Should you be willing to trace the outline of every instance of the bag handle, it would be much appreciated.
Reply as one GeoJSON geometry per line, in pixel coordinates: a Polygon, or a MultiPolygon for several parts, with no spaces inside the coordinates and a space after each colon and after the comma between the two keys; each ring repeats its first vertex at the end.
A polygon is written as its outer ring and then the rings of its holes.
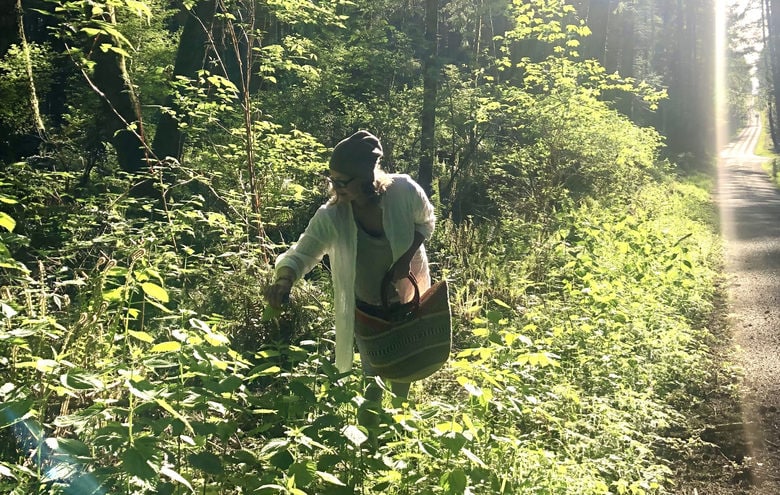
{"type": "MultiPolygon", "coordinates": [[[[383,278],[381,286],[381,298],[384,311],[389,311],[388,297],[389,287],[392,283],[392,271],[388,271],[383,278]]],[[[409,280],[414,289],[414,296],[411,302],[413,306],[413,311],[417,312],[420,302],[420,292],[416,278],[410,271],[405,278],[409,280]]]]}

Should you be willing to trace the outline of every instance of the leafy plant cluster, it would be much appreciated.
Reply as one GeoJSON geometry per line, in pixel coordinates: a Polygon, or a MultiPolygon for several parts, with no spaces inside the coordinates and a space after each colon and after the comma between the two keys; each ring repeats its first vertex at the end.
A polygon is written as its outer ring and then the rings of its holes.
{"type": "MultiPolygon", "coordinates": [[[[269,267],[262,261],[269,253],[246,242],[244,232],[197,201],[169,202],[166,217],[141,221],[125,214],[134,208],[155,213],[152,205],[124,195],[97,214],[94,202],[65,206],[60,229],[71,234],[53,251],[24,264],[4,250],[3,326],[0,335],[4,368],[0,414],[4,447],[0,464],[3,490],[12,493],[539,493],[661,493],[672,489],[673,468],[663,457],[680,446],[699,371],[707,360],[701,339],[715,274],[711,264],[718,247],[708,225],[698,217],[707,211],[705,191],[671,182],[646,188],[634,199],[610,207],[592,201],[558,215],[554,229],[510,219],[494,226],[443,222],[432,245],[438,273],[451,279],[456,342],[451,362],[434,377],[414,387],[411,400],[389,399],[382,406],[365,399],[359,372],[339,376],[331,363],[331,319],[326,280],[315,277],[296,290],[294,306],[279,318],[263,316],[259,294],[269,267]],[[367,410],[376,416],[368,427],[356,419],[367,410]]],[[[43,222],[33,211],[53,209],[32,193],[22,202],[8,193],[3,201],[19,213],[5,216],[3,244],[28,243],[32,228],[15,222],[13,215],[43,222]]]]}
{"type": "MultiPolygon", "coordinates": [[[[324,266],[295,287],[291,305],[280,316],[264,306],[262,295],[275,255],[295,239],[327,195],[319,173],[326,165],[326,147],[360,126],[383,137],[386,169],[408,173],[419,163],[421,5],[392,2],[185,2],[177,16],[165,2],[57,2],[38,10],[57,36],[10,50],[0,64],[0,86],[15,104],[31,83],[59,110],[43,114],[47,133],[35,155],[4,159],[0,177],[0,491],[11,493],[287,493],[291,494],[662,493],[673,489],[668,455],[683,443],[698,371],[706,361],[700,338],[711,297],[715,241],[709,230],[706,192],[663,179],[668,165],[658,161],[659,133],[633,124],[608,101],[609,92],[626,92],[652,107],[663,93],[605,71],[576,53],[587,28],[559,1],[453,3],[442,9],[453,37],[463,40],[444,55],[438,103],[435,200],[441,222],[429,245],[436,277],[451,279],[455,337],[453,357],[445,369],[415,388],[409,401],[387,396],[382,405],[367,399],[359,371],[339,375],[333,366],[331,287],[324,266]]],[[[11,104],[0,115],[2,128],[28,131],[37,124],[25,105],[11,104]]]]}

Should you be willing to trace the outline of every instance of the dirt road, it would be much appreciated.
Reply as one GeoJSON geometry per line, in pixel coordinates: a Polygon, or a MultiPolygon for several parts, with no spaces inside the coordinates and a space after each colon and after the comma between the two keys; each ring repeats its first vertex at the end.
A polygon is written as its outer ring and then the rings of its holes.
{"type": "Polygon", "coordinates": [[[760,130],[758,124],[745,129],[734,143],[722,151],[719,165],[717,198],[721,215],[721,229],[725,240],[726,270],[728,278],[728,319],[737,349],[738,363],[744,370],[741,397],[742,420],[747,458],[742,461],[747,474],[743,484],[736,493],[756,495],[780,495],[780,194],[771,182],[762,164],[763,160],[753,154],[760,130]]]}

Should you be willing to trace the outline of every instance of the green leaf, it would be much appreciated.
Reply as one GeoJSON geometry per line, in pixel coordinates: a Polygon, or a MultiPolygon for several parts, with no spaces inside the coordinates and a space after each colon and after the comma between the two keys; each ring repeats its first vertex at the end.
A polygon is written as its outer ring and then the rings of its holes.
{"type": "Polygon", "coordinates": [[[466,428],[472,436],[478,439],[478,431],[473,422],[471,418],[465,411],[462,415],[462,419],[466,428]]]}
{"type": "Polygon", "coordinates": [[[444,433],[459,433],[463,431],[463,427],[458,423],[454,421],[443,422],[438,424],[434,427],[437,432],[444,433]]]}
{"type": "Polygon", "coordinates": [[[166,476],[172,480],[177,482],[187,487],[190,492],[195,492],[194,491],[190,483],[182,476],[177,472],[167,466],[165,466],[160,469],[160,473],[166,476]]]}
{"type": "Polygon", "coordinates": [[[154,339],[151,335],[146,332],[140,331],[128,330],[128,335],[134,338],[143,342],[149,343],[153,343],[154,339]]]}
{"type": "Polygon", "coordinates": [[[146,299],[146,303],[147,303],[159,309],[164,313],[173,314],[173,312],[162,304],[152,299],[146,299]]]}
{"type": "Polygon", "coordinates": [[[495,298],[494,297],[493,302],[502,307],[507,309],[511,309],[511,308],[508,304],[501,300],[497,298],[495,298]]]}
{"type": "Polygon", "coordinates": [[[169,297],[167,291],[158,285],[154,283],[150,282],[146,282],[140,285],[144,293],[151,298],[161,302],[165,303],[169,302],[169,297]]]}
{"type": "Polygon", "coordinates": [[[189,321],[190,325],[194,328],[200,330],[204,332],[210,332],[211,330],[208,324],[205,322],[199,319],[195,318],[191,318],[189,321]]]}
{"type": "Polygon", "coordinates": [[[468,440],[462,433],[458,433],[453,431],[454,432],[449,432],[441,437],[440,440],[444,448],[448,449],[448,450],[454,454],[457,454],[467,444],[468,440]]]}
{"type": "Polygon", "coordinates": [[[292,393],[302,398],[309,403],[316,403],[316,397],[313,391],[306,385],[300,381],[294,380],[289,383],[288,387],[292,393]]]}
{"type": "Polygon", "coordinates": [[[500,312],[492,310],[491,310],[487,312],[486,316],[489,321],[493,323],[499,323],[503,316],[500,312]]]}
{"type": "Polygon", "coordinates": [[[273,494],[275,495],[280,493],[284,493],[286,489],[285,487],[277,484],[266,484],[261,486],[257,489],[255,493],[262,495],[268,494],[269,495],[273,494]]]}
{"type": "Polygon", "coordinates": [[[253,369],[249,374],[247,381],[250,381],[262,376],[269,376],[278,374],[281,372],[281,368],[279,366],[264,364],[253,369]]]}
{"type": "Polygon", "coordinates": [[[449,474],[447,478],[447,484],[449,485],[449,489],[448,493],[456,494],[460,494],[464,493],[468,485],[468,481],[465,473],[462,468],[454,468],[449,474]]]}
{"type": "Polygon", "coordinates": [[[174,341],[167,341],[155,345],[149,349],[149,352],[157,353],[172,352],[178,352],[182,347],[180,342],[174,341]]]}
{"type": "Polygon", "coordinates": [[[49,373],[53,371],[60,366],[57,361],[49,359],[44,359],[40,358],[33,362],[19,363],[16,366],[17,368],[32,367],[43,373],[49,373]]]}
{"type": "Polygon", "coordinates": [[[323,480],[329,483],[339,486],[347,486],[342,482],[336,477],[332,474],[326,472],[320,471],[316,471],[316,474],[323,480]]]}
{"type": "Polygon", "coordinates": [[[217,347],[223,345],[229,345],[230,341],[227,337],[219,333],[206,333],[203,338],[211,345],[217,347]]]}
{"type": "Polygon", "coordinates": [[[95,37],[103,33],[103,30],[94,28],[86,27],[80,29],[80,31],[87,35],[89,37],[95,37]]]}
{"type": "Polygon", "coordinates": [[[116,53],[123,57],[127,58],[131,58],[130,54],[127,51],[120,47],[106,44],[107,45],[101,45],[101,47],[103,46],[107,46],[107,49],[116,53]]]}
{"type": "Polygon", "coordinates": [[[429,441],[420,441],[418,444],[422,452],[431,457],[439,457],[440,453],[438,447],[429,441]]]}
{"type": "Polygon", "coordinates": [[[121,456],[123,470],[127,473],[138,477],[144,480],[151,480],[153,479],[158,475],[150,464],[148,459],[141,450],[131,445],[121,456]]]}
{"type": "Polygon", "coordinates": [[[124,287],[117,287],[117,288],[104,292],[103,292],[102,296],[103,300],[108,301],[120,301],[123,299],[124,287]]]}
{"type": "Polygon", "coordinates": [[[7,466],[0,464],[0,478],[5,477],[16,479],[16,477],[13,473],[7,466]]]}
{"type": "Polygon", "coordinates": [[[490,332],[488,328],[476,328],[472,330],[472,332],[475,337],[479,337],[481,338],[486,337],[490,335],[490,332]]]}
{"type": "Polygon", "coordinates": [[[51,437],[46,439],[47,446],[61,455],[67,456],[69,458],[74,458],[89,459],[91,456],[91,452],[88,446],[84,443],[76,439],[62,438],[55,438],[51,437]]]}
{"type": "Polygon", "coordinates": [[[10,251],[4,243],[0,242],[0,257],[5,260],[14,261],[13,256],[10,251]]]}
{"type": "Polygon", "coordinates": [[[368,440],[368,436],[358,427],[354,425],[348,425],[342,429],[342,434],[353,444],[358,447],[364,443],[368,440]]]}
{"type": "Polygon", "coordinates": [[[164,409],[177,419],[182,422],[194,436],[195,432],[192,426],[188,420],[171,405],[166,401],[164,399],[156,398],[155,401],[158,405],[164,409]]]}
{"type": "Polygon", "coordinates": [[[294,477],[296,482],[295,484],[300,487],[306,487],[313,482],[316,471],[316,465],[310,461],[305,461],[301,462],[297,462],[290,466],[287,473],[292,477],[294,477]]]}
{"type": "Polygon", "coordinates": [[[4,212],[0,212],[0,226],[11,232],[13,231],[16,225],[16,222],[11,216],[4,212]]]}
{"type": "Polygon", "coordinates": [[[61,375],[60,382],[67,388],[75,390],[90,390],[103,389],[105,385],[98,377],[83,371],[74,371],[61,375]]]}
{"type": "Polygon", "coordinates": [[[282,470],[286,470],[294,461],[294,459],[287,449],[273,454],[269,459],[269,463],[273,466],[277,468],[282,470]]]}
{"type": "Polygon", "coordinates": [[[125,384],[127,386],[128,390],[133,396],[137,397],[143,401],[146,402],[153,400],[153,396],[154,392],[153,391],[147,392],[146,390],[142,390],[136,387],[128,380],[125,384]]]}
{"type": "Polygon", "coordinates": [[[487,469],[489,468],[481,459],[468,449],[464,447],[461,451],[462,451],[465,456],[474,463],[481,467],[482,468],[487,469]]]}
{"type": "Polygon", "coordinates": [[[224,471],[221,458],[210,452],[203,451],[199,453],[191,454],[188,458],[189,463],[194,467],[203,471],[209,474],[222,474],[224,471]]]}
{"type": "Polygon", "coordinates": [[[152,18],[152,13],[149,7],[143,2],[135,0],[124,0],[124,1],[128,8],[132,10],[140,17],[144,16],[148,19],[152,18]]]}
{"type": "Polygon", "coordinates": [[[11,318],[17,314],[17,311],[13,308],[7,304],[3,302],[0,302],[0,312],[7,318],[11,318]]]}
{"type": "Polygon", "coordinates": [[[16,265],[3,262],[0,262],[0,266],[1,268],[5,268],[11,270],[18,270],[27,273],[29,273],[29,271],[25,266],[20,263],[16,265]]]}
{"type": "Polygon", "coordinates": [[[218,387],[219,391],[223,393],[227,393],[232,392],[240,388],[244,381],[238,376],[232,375],[220,381],[218,387]]]}
{"type": "Polygon", "coordinates": [[[122,44],[132,47],[133,46],[127,38],[123,34],[110,24],[104,23],[103,25],[104,31],[114,38],[122,44]]]}
{"type": "Polygon", "coordinates": [[[8,402],[0,405],[0,429],[10,426],[26,419],[34,415],[33,407],[34,401],[31,399],[28,400],[8,402]]]}

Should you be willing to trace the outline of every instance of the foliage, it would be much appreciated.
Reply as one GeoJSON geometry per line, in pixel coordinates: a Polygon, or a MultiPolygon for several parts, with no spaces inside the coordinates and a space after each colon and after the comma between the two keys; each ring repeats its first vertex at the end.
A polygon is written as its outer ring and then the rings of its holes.
{"type": "Polygon", "coordinates": [[[452,66],[445,67],[442,99],[447,103],[439,109],[443,154],[446,158],[439,186],[446,212],[457,221],[466,218],[495,218],[499,211],[515,211],[528,218],[548,214],[569,202],[589,196],[602,197],[611,193],[626,194],[656,172],[661,138],[653,129],[637,127],[603,100],[604,93],[620,91],[635,95],[652,108],[665,96],[645,83],[609,74],[595,62],[577,60],[577,48],[588,31],[584,25],[571,22],[572,7],[560,7],[557,2],[536,1],[517,4],[511,12],[511,29],[495,39],[489,64],[471,72],[452,66]],[[625,189],[616,192],[614,185],[618,183],[625,189]]]}
{"type": "MultiPolygon", "coordinates": [[[[452,280],[457,342],[454,358],[447,368],[412,392],[417,399],[387,403],[382,410],[365,401],[357,375],[338,376],[331,363],[330,308],[321,283],[304,283],[289,317],[303,325],[286,334],[299,345],[273,343],[280,335],[274,315],[245,314],[260,296],[247,282],[268,276],[263,252],[246,245],[243,231],[197,202],[170,202],[166,218],[139,223],[123,213],[145,206],[127,197],[117,197],[101,225],[86,226],[77,219],[95,218],[94,206],[84,202],[63,216],[60,256],[42,256],[26,270],[6,252],[2,335],[3,377],[3,483],[15,493],[88,493],[101,490],[113,493],[238,492],[273,493],[609,493],[661,493],[670,484],[670,468],[657,455],[676,441],[664,432],[685,427],[686,392],[706,358],[699,339],[715,272],[708,268],[716,245],[706,225],[681,215],[687,211],[699,215],[707,195],[694,187],[671,184],[647,188],[636,199],[610,208],[591,202],[559,216],[553,231],[510,221],[496,227],[443,224],[432,246],[441,271],[452,280]],[[359,412],[367,408],[378,413],[376,424],[367,427],[356,422],[359,412]],[[506,242],[485,242],[498,236],[506,242]]],[[[21,244],[17,237],[32,230],[15,227],[4,239],[9,246],[21,244]]],[[[29,193],[19,198],[28,211],[43,199],[29,193]]]]}
{"type": "MultiPolygon", "coordinates": [[[[263,305],[262,291],[272,276],[273,257],[299,234],[326,194],[319,172],[326,167],[326,147],[358,127],[369,127],[384,139],[386,169],[411,173],[419,162],[420,62],[423,8],[419,3],[315,1],[213,2],[213,20],[194,17],[206,3],[188,2],[176,13],[164,2],[62,2],[36,13],[51,22],[51,44],[31,44],[39,88],[61,104],[39,155],[3,161],[0,185],[0,491],[12,493],[285,493],[289,494],[658,493],[674,491],[668,453],[680,449],[678,434],[690,428],[690,404],[707,359],[703,342],[717,254],[705,190],[665,180],[668,163],[657,160],[662,138],[656,130],[637,126],[615,109],[614,94],[625,94],[651,109],[664,94],[643,82],[608,74],[598,63],[578,58],[588,28],[560,1],[452,3],[441,10],[448,35],[437,112],[437,205],[441,222],[429,246],[436,277],[451,279],[456,344],[448,367],[415,388],[409,401],[388,396],[381,405],[366,399],[359,371],[339,375],[332,364],[332,293],[326,267],[317,268],[295,287],[291,305],[281,314],[263,305]],[[146,162],[137,175],[120,172],[117,133],[132,132],[146,151],[169,115],[185,138],[182,156],[146,162]],[[118,105],[92,84],[99,54],[110,54],[124,85],[117,94],[135,93],[134,117],[107,131],[106,120],[116,117],[118,105]],[[173,75],[177,57],[191,51],[203,60],[197,71],[173,75]],[[202,30],[202,47],[175,43],[187,26],[186,18],[202,30]]],[[[0,60],[4,124],[21,135],[30,130],[18,50],[12,49],[0,60]]]]}
{"type": "MultiPolygon", "coordinates": [[[[8,51],[4,58],[0,63],[0,71],[4,76],[0,81],[0,91],[7,99],[27,104],[0,107],[0,126],[11,136],[35,129],[28,96],[29,90],[29,82],[22,48],[14,45],[8,51]]],[[[29,44],[28,49],[31,63],[34,68],[34,77],[39,87],[46,88],[51,84],[51,62],[48,47],[29,44]]]]}

